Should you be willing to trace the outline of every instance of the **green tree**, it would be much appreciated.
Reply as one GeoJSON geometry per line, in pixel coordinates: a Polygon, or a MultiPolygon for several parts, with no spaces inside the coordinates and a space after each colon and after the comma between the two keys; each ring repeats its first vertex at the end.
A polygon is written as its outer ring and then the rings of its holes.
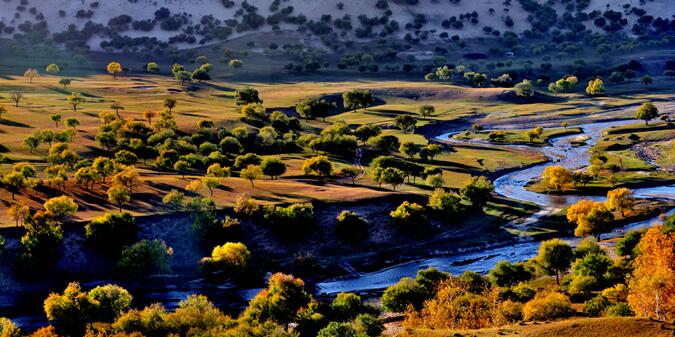
{"type": "Polygon", "coordinates": [[[171,257],[174,251],[161,240],[143,240],[127,247],[123,250],[117,266],[122,276],[134,278],[135,277],[142,277],[149,274],[156,273],[163,273],[171,271],[171,257]]]}
{"type": "Polygon", "coordinates": [[[160,69],[159,65],[155,62],[148,62],[145,68],[147,72],[152,73],[156,73],[160,71],[160,69]]]}
{"type": "Polygon", "coordinates": [[[171,206],[174,210],[179,211],[184,205],[185,195],[181,192],[176,189],[173,189],[163,197],[162,201],[163,203],[171,206]]]}
{"type": "Polygon", "coordinates": [[[67,98],[67,102],[71,105],[74,112],[77,112],[77,109],[80,104],[86,101],[86,100],[80,93],[72,92],[67,98]]]}
{"type": "Polygon", "coordinates": [[[63,86],[64,90],[68,87],[67,86],[71,84],[72,80],[73,79],[67,78],[63,78],[59,80],[59,84],[61,84],[63,86]]]}
{"type": "Polygon", "coordinates": [[[74,130],[75,129],[80,125],[80,121],[76,118],[72,117],[65,119],[65,126],[74,130]]]}
{"type": "Polygon", "coordinates": [[[301,101],[296,104],[296,112],[302,117],[307,119],[311,119],[319,117],[324,121],[331,111],[337,109],[335,103],[331,103],[323,99],[314,97],[316,98],[308,98],[301,101]]]}
{"type": "Polygon", "coordinates": [[[234,95],[235,103],[240,106],[250,104],[262,104],[263,100],[259,98],[259,94],[257,90],[253,88],[249,87],[244,87],[246,88],[237,89],[234,95]]]}
{"type": "Polygon", "coordinates": [[[432,105],[422,105],[418,107],[417,112],[420,115],[424,118],[430,116],[435,113],[435,107],[432,105]]]}
{"type": "Polygon", "coordinates": [[[540,245],[537,258],[537,262],[550,274],[555,274],[556,278],[556,282],[559,286],[559,278],[562,273],[570,267],[574,255],[572,247],[570,245],[559,239],[553,239],[551,240],[543,241],[540,245]]]}
{"type": "Polygon", "coordinates": [[[397,168],[392,167],[388,167],[383,169],[379,175],[377,182],[381,184],[390,184],[395,191],[396,187],[404,183],[405,173],[397,168]]]}
{"type": "Polygon", "coordinates": [[[658,117],[659,112],[657,107],[652,103],[650,102],[646,102],[641,105],[637,110],[635,114],[635,119],[640,119],[645,121],[645,125],[648,125],[649,120],[653,119],[658,117]]]}
{"type": "Polygon", "coordinates": [[[428,207],[436,211],[451,215],[457,214],[461,211],[462,207],[461,202],[461,198],[456,194],[452,192],[448,192],[441,188],[436,188],[433,193],[429,196],[428,207]]]}
{"type": "Polygon", "coordinates": [[[535,89],[533,84],[528,80],[523,80],[523,81],[519,83],[514,86],[514,91],[518,97],[533,97],[535,93],[535,89]]]}
{"type": "Polygon", "coordinates": [[[134,218],[129,212],[121,212],[117,213],[106,213],[105,215],[95,218],[85,226],[85,237],[96,246],[102,248],[107,251],[115,254],[121,251],[121,247],[134,243],[138,233],[138,227],[134,218]]]}
{"type": "Polygon", "coordinates": [[[460,191],[461,195],[472,203],[476,207],[480,207],[484,206],[491,197],[491,194],[494,189],[494,186],[490,180],[482,176],[474,176],[466,181],[464,185],[460,191]]]}
{"type": "Polygon", "coordinates": [[[489,277],[494,284],[501,287],[509,287],[520,282],[528,281],[532,277],[532,273],[526,269],[524,265],[520,263],[513,264],[508,261],[500,261],[489,273],[489,277]]]}
{"type": "Polygon", "coordinates": [[[279,158],[274,158],[268,157],[263,160],[260,166],[263,173],[268,176],[273,180],[284,174],[287,168],[284,162],[279,158]]]}
{"type": "Polygon", "coordinates": [[[48,199],[44,204],[45,209],[53,218],[59,219],[71,216],[77,212],[78,206],[72,198],[68,196],[61,196],[48,199]]]}
{"type": "Polygon", "coordinates": [[[411,160],[414,160],[415,155],[417,155],[420,151],[420,150],[414,142],[402,142],[399,148],[399,152],[406,156],[411,160]]]}
{"type": "Polygon", "coordinates": [[[254,185],[254,181],[261,178],[263,176],[263,172],[259,165],[248,165],[246,168],[242,169],[240,173],[240,177],[246,179],[250,181],[252,187],[256,187],[254,185]]]}
{"type": "Polygon", "coordinates": [[[327,156],[319,155],[305,160],[302,168],[305,175],[312,175],[320,177],[327,177],[332,175],[333,171],[333,165],[327,156]]]}
{"type": "Polygon", "coordinates": [[[317,337],[359,337],[359,336],[352,326],[352,325],[348,323],[330,322],[329,324],[318,332],[317,337]]]}
{"type": "Polygon", "coordinates": [[[170,114],[177,105],[177,100],[173,98],[166,98],[164,101],[164,107],[168,109],[168,110],[170,114]]]}
{"type": "Polygon", "coordinates": [[[111,322],[122,313],[128,309],[131,305],[133,297],[131,295],[127,290],[119,286],[112,284],[106,284],[108,285],[97,286],[89,291],[88,295],[96,304],[93,317],[96,320],[107,322],[111,322]]]}
{"type": "Polygon", "coordinates": [[[49,64],[45,69],[46,72],[51,75],[57,75],[60,71],[60,67],[56,64],[49,64]]]}
{"type": "Polygon", "coordinates": [[[417,120],[412,116],[408,115],[399,115],[395,117],[394,122],[396,126],[397,127],[406,133],[411,132],[415,130],[417,124],[417,120]]]}
{"type": "Polygon", "coordinates": [[[651,76],[645,75],[640,80],[640,81],[643,85],[648,86],[652,84],[653,82],[653,80],[651,76]]]}
{"type": "Polygon", "coordinates": [[[345,107],[352,110],[356,110],[360,108],[366,109],[375,103],[374,97],[371,92],[367,90],[363,90],[355,89],[356,90],[349,91],[342,94],[344,108],[345,107]]]}
{"type": "Polygon", "coordinates": [[[409,229],[415,226],[420,226],[426,223],[426,216],[425,212],[424,207],[416,203],[412,203],[405,201],[394,210],[390,212],[390,216],[393,222],[397,225],[401,227],[409,229]]]}
{"type": "Polygon", "coordinates": [[[130,189],[126,186],[122,185],[113,185],[108,189],[107,193],[109,202],[118,205],[120,213],[121,212],[123,205],[130,202],[132,197],[132,193],[130,189]]]}
{"type": "Polygon", "coordinates": [[[425,291],[416,281],[408,277],[403,277],[398,283],[387,288],[384,292],[381,298],[381,302],[384,309],[389,312],[405,312],[410,304],[416,309],[421,309],[425,298],[425,291]]]}

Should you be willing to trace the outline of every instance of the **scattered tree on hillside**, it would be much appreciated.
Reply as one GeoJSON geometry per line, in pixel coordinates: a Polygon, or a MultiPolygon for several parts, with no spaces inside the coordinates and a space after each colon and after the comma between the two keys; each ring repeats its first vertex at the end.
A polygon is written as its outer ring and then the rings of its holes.
{"type": "Polygon", "coordinates": [[[637,110],[635,114],[635,119],[640,119],[645,121],[645,125],[648,125],[649,120],[653,119],[658,117],[659,112],[657,107],[652,103],[650,102],[646,102],[641,105],[637,110]]]}
{"type": "Polygon", "coordinates": [[[242,169],[240,173],[240,177],[246,179],[250,181],[252,187],[255,188],[254,183],[254,181],[263,177],[263,172],[260,166],[256,165],[248,165],[246,168],[242,169]]]}
{"type": "Polygon", "coordinates": [[[80,104],[86,101],[86,100],[80,93],[74,92],[67,97],[67,102],[71,105],[74,112],[77,112],[77,109],[80,104]]]}
{"type": "Polygon", "coordinates": [[[29,83],[32,83],[33,79],[39,77],[39,72],[37,69],[29,68],[24,72],[24,77],[25,77],[29,78],[29,83]]]}
{"type": "Polygon", "coordinates": [[[575,88],[575,87],[578,82],[578,80],[576,76],[569,75],[564,77],[556,82],[549,84],[548,88],[550,92],[559,93],[563,93],[572,92],[575,88]]]}
{"type": "Polygon", "coordinates": [[[394,120],[395,125],[405,133],[412,132],[414,132],[415,129],[417,124],[417,120],[412,116],[408,115],[398,115],[394,120]]]}
{"type": "Polygon", "coordinates": [[[253,88],[249,87],[244,87],[246,88],[241,88],[236,90],[234,96],[235,101],[237,105],[242,106],[240,105],[255,104],[262,104],[263,100],[259,98],[259,94],[257,90],[253,88]]]}
{"type": "Polygon", "coordinates": [[[345,107],[352,110],[356,110],[360,108],[366,109],[375,103],[374,97],[370,91],[366,90],[354,89],[356,90],[349,91],[342,94],[344,108],[345,107]]]}
{"type": "Polygon", "coordinates": [[[23,93],[22,93],[18,91],[14,91],[10,96],[10,101],[11,99],[14,103],[15,101],[15,107],[19,108],[19,103],[22,98],[24,97],[23,93]]]}
{"type": "Polygon", "coordinates": [[[119,112],[120,110],[124,110],[125,108],[118,102],[113,102],[110,106],[111,109],[114,110],[118,119],[121,119],[119,112]]]}
{"type": "Polygon", "coordinates": [[[535,89],[533,84],[528,80],[523,80],[523,81],[519,83],[514,86],[514,91],[518,97],[533,97],[535,93],[535,89]]]}
{"type": "Polygon", "coordinates": [[[160,71],[159,65],[155,62],[148,62],[146,66],[146,71],[152,73],[156,73],[160,71]]]}
{"type": "Polygon", "coordinates": [[[322,178],[331,176],[333,172],[333,165],[327,156],[319,155],[305,160],[302,168],[305,175],[316,176],[322,178]]]}
{"type": "Polygon", "coordinates": [[[49,64],[45,69],[46,72],[51,75],[57,75],[60,71],[60,67],[56,64],[49,64]]]}
{"type": "Polygon", "coordinates": [[[164,107],[168,109],[169,113],[172,113],[174,108],[177,106],[177,100],[173,98],[166,98],[164,101],[164,107]]]}
{"type": "Polygon", "coordinates": [[[106,69],[109,74],[113,75],[113,78],[115,79],[117,78],[115,77],[123,71],[121,64],[117,62],[111,62],[107,65],[106,69]]]}
{"type": "Polygon", "coordinates": [[[132,193],[130,189],[123,185],[113,185],[108,189],[107,193],[109,202],[118,206],[121,213],[123,205],[130,202],[132,197],[132,193]]]}
{"type": "Polygon", "coordinates": [[[587,94],[592,96],[601,95],[605,94],[605,86],[603,81],[599,78],[589,81],[586,91],[587,94]]]}
{"type": "Polygon", "coordinates": [[[435,113],[435,107],[432,105],[422,105],[418,107],[417,112],[419,114],[424,118],[430,116],[435,113]]]}
{"type": "Polygon", "coordinates": [[[320,116],[324,122],[330,111],[336,109],[336,104],[327,102],[325,99],[317,98],[308,98],[301,101],[296,104],[296,111],[301,117],[308,119],[312,119],[320,116]]]}
{"type": "Polygon", "coordinates": [[[63,86],[64,90],[68,87],[67,86],[71,84],[72,80],[73,79],[67,78],[63,78],[59,80],[59,84],[61,84],[63,86]]]}

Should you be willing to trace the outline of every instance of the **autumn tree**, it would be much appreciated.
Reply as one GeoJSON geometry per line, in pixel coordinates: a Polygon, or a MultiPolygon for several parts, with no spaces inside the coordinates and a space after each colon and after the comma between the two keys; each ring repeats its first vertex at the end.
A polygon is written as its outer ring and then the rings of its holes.
{"type": "Polygon", "coordinates": [[[14,220],[16,227],[21,226],[29,215],[30,213],[30,207],[22,203],[18,202],[14,202],[7,210],[7,214],[10,218],[14,220]]]}
{"type": "Polygon", "coordinates": [[[575,235],[578,236],[594,235],[599,241],[600,237],[600,234],[608,231],[613,227],[614,217],[611,211],[601,202],[595,202],[591,200],[583,199],[569,207],[567,213],[567,219],[572,223],[576,224],[575,235]]]}
{"type": "Polygon", "coordinates": [[[115,77],[123,71],[121,64],[117,62],[111,62],[107,65],[106,69],[109,74],[113,75],[113,78],[115,79],[117,78],[115,77]]]}
{"type": "Polygon", "coordinates": [[[635,114],[635,119],[640,119],[645,121],[645,125],[648,125],[649,120],[653,119],[658,117],[659,112],[657,107],[652,103],[650,102],[646,102],[641,105],[637,110],[635,114]]]}
{"type": "Polygon", "coordinates": [[[560,284],[559,280],[562,273],[570,267],[574,255],[572,247],[565,242],[559,239],[551,239],[553,240],[543,241],[540,245],[537,258],[539,265],[550,274],[555,274],[556,278],[556,284],[560,284]]]}
{"type": "Polygon", "coordinates": [[[535,93],[535,89],[533,84],[528,80],[523,80],[523,81],[519,83],[514,86],[514,91],[518,97],[533,97],[535,93]]]}
{"type": "Polygon", "coordinates": [[[627,188],[619,188],[612,190],[608,191],[607,196],[607,202],[606,200],[607,207],[613,210],[617,210],[621,212],[623,218],[625,210],[632,210],[635,203],[635,199],[631,190],[627,188]]]}
{"type": "Polygon", "coordinates": [[[664,233],[662,226],[653,226],[644,234],[638,245],[638,255],[633,264],[634,268],[633,272],[629,278],[629,286],[628,303],[638,316],[649,317],[659,320],[667,320],[675,317],[675,233],[664,233]]]}
{"type": "Polygon", "coordinates": [[[113,185],[108,189],[107,193],[108,197],[108,201],[113,204],[118,205],[120,213],[122,211],[123,205],[130,202],[132,197],[132,193],[130,189],[123,185],[113,185]]]}
{"type": "Polygon", "coordinates": [[[593,96],[605,94],[605,87],[604,82],[600,79],[598,78],[593,80],[589,81],[588,85],[586,89],[586,93],[591,96],[593,96]]]}
{"type": "Polygon", "coordinates": [[[200,263],[202,267],[209,271],[224,270],[229,273],[235,273],[243,271],[247,267],[251,254],[247,247],[243,243],[237,242],[228,242],[223,245],[214,247],[210,257],[206,257],[201,259],[200,263]]]}
{"type": "Polygon", "coordinates": [[[563,167],[558,165],[550,166],[545,168],[542,174],[542,181],[545,186],[549,189],[556,191],[562,190],[565,186],[572,182],[572,173],[567,169],[563,167]]]}

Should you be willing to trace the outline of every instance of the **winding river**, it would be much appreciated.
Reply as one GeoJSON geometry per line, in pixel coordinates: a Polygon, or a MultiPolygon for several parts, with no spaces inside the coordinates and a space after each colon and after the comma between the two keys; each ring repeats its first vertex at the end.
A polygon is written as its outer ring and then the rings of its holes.
{"type": "MultiPolygon", "coordinates": [[[[588,165],[590,157],[589,149],[602,137],[602,131],[613,126],[619,126],[635,122],[626,120],[577,125],[582,128],[583,133],[552,139],[551,145],[543,148],[544,152],[551,160],[547,163],[512,172],[501,176],[494,181],[495,192],[505,197],[539,205],[543,209],[529,218],[509,224],[524,229],[536,223],[540,217],[561,208],[575,203],[582,198],[604,200],[603,196],[553,195],[530,192],[525,189],[526,184],[534,178],[540,176],[547,166],[560,165],[570,169],[578,169],[588,165]],[[578,137],[586,137],[585,145],[573,146],[571,141],[578,137]]],[[[359,277],[321,282],[317,284],[317,293],[322,294],[334,294],[340,292],[349,292],[382,289],[396,283],[403,277],[414,277],[417,271],[424,268],[433,267],[456,275],[468,270],[484,273],[491,269],[501,260],[508,260],[512,262],[524,261],[536,255],[540,242],[522,237],[518,243],[508,245],[469,251],[459,254],[417,260],[397,265],[378,271],[360,274],[359,277]]],[[[634,189],[635,196],[639,198],[661,198],[675,200],[675,185],[634,189]]],[[[658,217],[629,224],[603,235],[604,238],[621,236],[626,231],[647,227],[657,221],[658,217]]],[[[444,141],[461,142],[451,139],[455,132],[441,135],[436,138],[444,141]]],[[[574,245],[579,241],[576,237],[562,238],[574,245]]],[[[507,145],[516,147],[525,145],[507,145]]],[[[668,214],[674,214],[673,209],[668,214]]]]}

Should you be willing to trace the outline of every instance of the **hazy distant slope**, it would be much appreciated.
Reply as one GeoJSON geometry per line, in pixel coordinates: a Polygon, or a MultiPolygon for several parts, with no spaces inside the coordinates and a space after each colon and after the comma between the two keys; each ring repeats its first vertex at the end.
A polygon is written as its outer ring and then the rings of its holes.
{"type": "MultiPolygon", "coordinates": [[[[386,0],[388,8],[376,8],[377,0],[345,0],[343,9],[338,9],[336,0],[279,0],[277,11],[270,11],[270,5],[274,2],[269,0],[251,0],[247,3],[258,8],[256,14],[265,19],[289,6],[293,7],[292,16],[304,15],[307,20],[319,22],[323,15],[331,15],[333,21],[349,14],[354,29],[343,33],[345,38],[354,38],[356,29],[360,26],[359,15],[365,15],[370,18],[380,18],[385,16],[385,11],[390,10],[387,20],[397,22],[401,29],[391,33],[387,37],[400,38],[415,31],[427,32],[431,41],[437,40],[440,33],[446,31],[450,36],[457,35],[463,38],[485,36],[484,27],[488,26],[502,32],[509,30],[519,33],[532,27],[527,19],[529,13],[525,11],[518,0],[512,0],[508,6],[501,0],[461,0],[457,5],[448,0],[421,0],[415,5],[408,5],[405,0],[386,0]],[[474,12],[478,15],[476,24],[464,19],[462,28],[443,25],[450,17],[474,12]],[[406,25],[414,25],[417,14],[423,14],[425,22],[421,29],[405,29],[406,25]],[[508,16],[513,23],[510,28],[505,23],[508,16]]],[[[67,29],[69,25],[74,25],[80,30],[88,21],[108,27],[111,18],[127,15],[134,21],[148,20],[147,24],[155,18],[155,12],[162,7],[169,9],[172,15],[184,13],[185,24],[174,30],[161,29],[157,23],[152,29],[147,31],[136,29],[130,24],[117,26],[113,30],[122,37],[155,37],[162,41],[167,41],[172,37],[195,30],[204,16],[211,15],[225,26],[226,20],[235,18],[240,21],[242,17],[236,11],[241,11],[242,1],[232,1],[233,6],[226,8],[221,0],[109,0],[103,1],[81,0],[0,0],[0,22],[7,28],[0,37],[10,37],[16,32],[21,32],[20,25],[28,21],[34,24],[44,18],[50,35],[67,29]],[[81,15],[77,17],[78,10],[81,15]]],[[[624,4],[644,9],[648,15],[670,17],[675,11],[675,0],[653,0],[641,5],[639,0],[616,1],[612,0],[592,0],[584,12],[589,12],[596,9],[621,11],[624,4]]],[[[259,31],[273,31],[273,24],[264,24],[259,27],[239,32],[234,26],[227,39],[259,31]]],[[[297,30],[299,25],[281,22],[277,27],[281,30],[297,30]]],[[[97,49],[103,37],[94,35],[87,43],[97,49]]],[[[555,7],[560,17],[566,6],[557,2],[555,7]]],[[[629,28],[638,17],[634,15],[626,15],[629,28]]],[[[194,43],[176,43],[182,47],[197,44],[201,37],[194,43]]]]}

